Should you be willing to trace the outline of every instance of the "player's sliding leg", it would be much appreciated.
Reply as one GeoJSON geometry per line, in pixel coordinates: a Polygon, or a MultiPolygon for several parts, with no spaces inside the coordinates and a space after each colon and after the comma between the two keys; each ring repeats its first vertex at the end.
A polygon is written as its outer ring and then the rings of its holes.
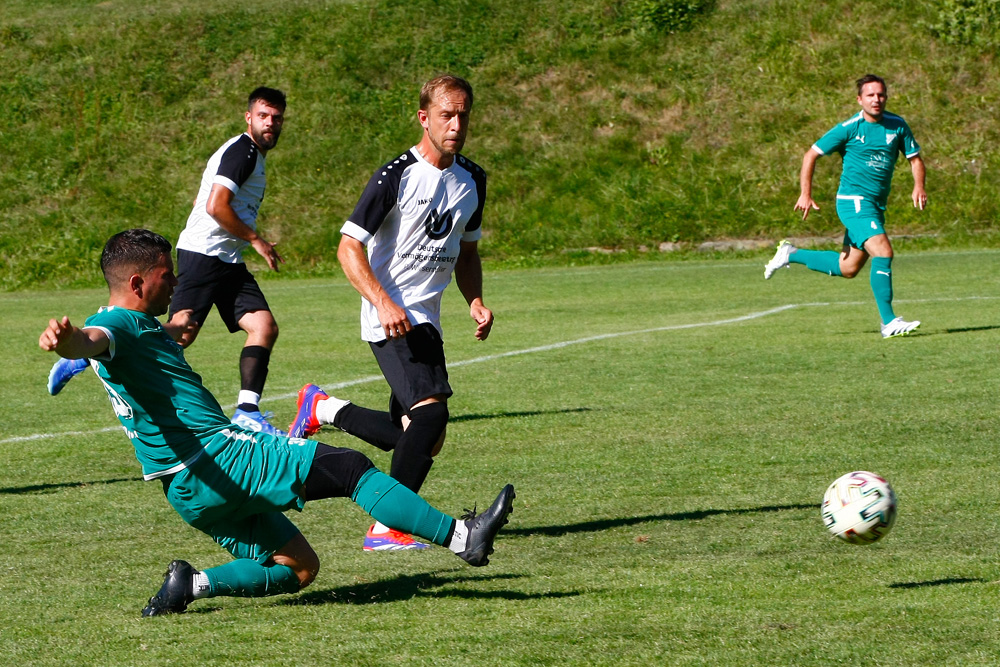
{"type": "MultiPolygon", "coordinates": [[[[318,570],[318,559],[290,521],[281,512],[270,512],[211,527],[206,531],[238,558],[229,563],[200,572],[185,561],[175,560],[169,566],[162,586],[142,611],[143,617],[183,612],[192,601],[203,597],[226,596],[257,597],[296,592],[310,583],[318,570]],[[265,545],[248,542],[247,535],[267,541],[284,540],[285,546],[268,559],[265,545]],[[296,540],[302,541],[294,550],[288,549],[296,540]]],[[[489,508],[480,514],[469,512],[459,519],[454,519],[431,506],[418,495],[376,468],[360,452],[321,445],[317,447],[313,465],[306,480],[305,493],[307,500],[347,496],[376,519],[398,530],[414,534],[450,550],[472,566],[488,565],[495,538],[500,528],[507,523],[515,495],[513,485],[506,485],[489,508]]]]}
{"type": "Polygon", "coordinates": [[[155,616],[183,612],[191,602],[197,599],[219,596],[248,597],[258,597],[297,592],[303,587],[293,568],[273,563],[265,564],[246,558],[234,560],[223,565],[200,572],[194,569],[186,560],[175,560],[170,563],[161,589],[149,601],[142,611],[142,617],[155,616]]]}
{"type": "Polygon", "coordinates": [[[472,565],[485,565],[492,550],[492,541],[500,527],[506,523],[508,514],[512,511],[514,488],[508,484],[488,510],[478,515],[470,514],[457,521],[435,509],[417,494],[373,466],[367,458],[355,451],[319,445],[313,467],[306,482],[306,496],[308,500],[344,495],[344,489],[353,489],[348,495],[376,520],[399,532],[416,535],[436,544],[450,549],[472,565]],[[363,467],[360,477],[355,478],[363,467]]]}

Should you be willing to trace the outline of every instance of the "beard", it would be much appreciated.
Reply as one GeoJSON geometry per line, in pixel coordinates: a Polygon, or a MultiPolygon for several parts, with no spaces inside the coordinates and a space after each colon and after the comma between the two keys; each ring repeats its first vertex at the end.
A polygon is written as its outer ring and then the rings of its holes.
{"type": "Polygon", "coordinates": [[[270,138],[265,137],[265,134],[251,128],[251,136],[255,143],[262,149],[266,151],[275,147],[278,141],[280,134],[280,130],[270,130],[270,138]]]}

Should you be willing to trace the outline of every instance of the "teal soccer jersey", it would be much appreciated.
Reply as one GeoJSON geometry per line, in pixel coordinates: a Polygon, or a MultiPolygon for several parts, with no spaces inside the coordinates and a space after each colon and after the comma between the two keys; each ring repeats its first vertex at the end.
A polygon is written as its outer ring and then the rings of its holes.
{"type": "Polygon", "coordinates": [[[915,156],[921,151],[909,127],[901,117],[885,112],[879,122],[867,122],[861,111],[855,116],[833,128],[812,146],[822,156],[838,151],[844,159],[838,196],[846,198],[863,197],[872,201],[881,209],[885,208],[898,155],[902,153],[907,159],[915,156]]]}
{"type": "Polygon", "coordinates": [[[156,318],[150,315],[118,307],[104,307],[85,321],[85,327],[102,329],[109,336],[109,347],[105,354],[94,359],[96,370],[109,395],[114,410],[135,450],[146,480],[176,473],[194,462],[204,451],[204,443],[223,429],[233,428],[217,401],[202,384],[200,376],[192,370],[184,358],[181,347],[170,337],[156,318]],[[164,373],[149,372],[159,367],[164,373]]]}
{"type": "Polygon", "coordinates": [[[300,531],[281,512],[290,509],[301,510],[304,504],[303,483],[309,472],[317,444],[313,441],[280,437],[249,431],[231,423],[217,402],[185,360],[180,346],[169,336],[155,316],[118,307],[106,307],[86,320],[85,328],[99,328],[109,336],[109,350],[92,361],[108,393],[115,412],[132,443],[146,480],[164,477],[172,480],[164,490],[171,505],[189,524],[208,534],[237,558],[250,558],[263,563],[300,531]]]}

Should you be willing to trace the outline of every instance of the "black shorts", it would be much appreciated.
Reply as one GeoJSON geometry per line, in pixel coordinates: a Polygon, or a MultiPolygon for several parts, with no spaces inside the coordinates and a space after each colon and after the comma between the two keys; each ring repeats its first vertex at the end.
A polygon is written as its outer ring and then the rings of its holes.
{"type": "Polygon", "coordinates": [[[170,306],[170,318],[179,310],[192,309],[194,321],[202,325],[214,304],[231,334],[241,329],[238,323],[245,313],[262,310],[271,311],[255,279],[243,263],[227,263],[215,257],[195,252],[177,249],[177,270],[178,284],[174,292],[170,306]]]}
{"type": "Polygon", "coordinates": [[[407,414],[413,405],[435,395],[450,397],[453,393],[448,380],[442,339],[437,329],[431,324],[420,324],[412,329],[406,336],[369,343],[382,372],[392,391],[389,410],[397,426],[402,415],[407,414]]]}

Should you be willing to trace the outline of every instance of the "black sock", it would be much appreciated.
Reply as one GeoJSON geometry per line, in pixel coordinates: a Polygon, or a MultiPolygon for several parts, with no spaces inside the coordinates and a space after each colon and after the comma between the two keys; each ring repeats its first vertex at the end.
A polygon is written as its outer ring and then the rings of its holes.
{"type": "Polygon", "coordinates": [[[403,429],[393,423],[388,412],[378,411],[351,404],[347,404],[337,412],[333,425],[336,427],[384,451],[393,451],[403,434],[403,429]]]}
{"type": "Polygon", "coordinates": [[[240,359],[241,390],[247,390],[261,396],[268,373],[268,368],[271,351],[263,346],[248,346],[243,348],[240,359]]]}
{"type": "Polygon", "coordinates": [[[392,477],[414,492],[418,492],[433,463],[431,453],[446,428],[449,414],[447,404],[442,402],[433,402],[410,410],[410,422],[399,441],[394,451],[390,471],[392,477]]]}

